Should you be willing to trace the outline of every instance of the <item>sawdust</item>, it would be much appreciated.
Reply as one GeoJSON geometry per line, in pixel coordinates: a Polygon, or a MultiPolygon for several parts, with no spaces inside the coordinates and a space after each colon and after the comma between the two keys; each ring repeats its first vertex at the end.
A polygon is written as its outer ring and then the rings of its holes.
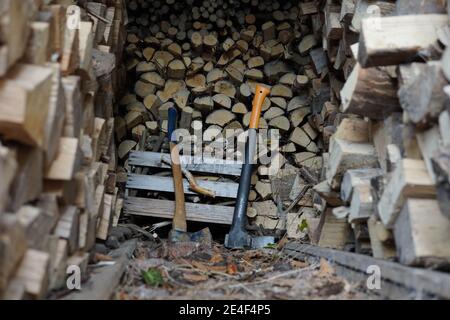
{"type": "Polygon", "coordinates": [[[373,299],[358,288],[360,284],[351,284],[336,275],[331,265],[325,260],[313,265],[283,256],[277,250],[271,249],[248,251],[230,251],[215,243],[211,250],[201,250],[195,251],[185,258],[173,258],[168,252],[167,246],[164,242],[155,247],[154,243],[142,243],[139,246],[117,293],[115,298],[120,300],[175,299],[181,300],[188,299],[198,300],[203,299],[215,299],[234,300],[251,299],[335,299],[341,300],[354,299],[373,299]],[[146,285],[141,274],[151,268],[159,270],[164,280],[164,284],[156,288],[146,285]]]}

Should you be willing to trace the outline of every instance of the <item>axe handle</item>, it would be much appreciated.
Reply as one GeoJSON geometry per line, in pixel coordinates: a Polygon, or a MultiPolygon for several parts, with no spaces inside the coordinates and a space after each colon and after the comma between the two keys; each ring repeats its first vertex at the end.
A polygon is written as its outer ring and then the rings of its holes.
{"type": "Polygon", "coordinates": [[[257,141],[257,132],[261,115],[262,107],[264,100],[270,93],[270,89],[257,84],[255,97],[253,101],[252,113],[249,128],[249,137],[246,145],[245,160],[242,169],[237,197],[234,212],[232,225],[229,236],[233,237],[240,232],[244,232],[247,219],[248,200],[251,182],[251,178],[253,171],[253,164],[257,141]]]}
{"type": "Polygon", "coordinates": [[[176,108],[173,107],[169,109],[168,134],[170,142],[170,147],[172,167],[173,180],[174,184],[175,198],[175,209],[173,221],[173,229],[177,231],[183,232],[187,232],[186,212],[185,205],[185,197],[183,183],[183,176],[181,166],[179,151],[177,146],[175,137],[174,133],[176,128],[178,114],[176,108]]]}
{"type": "Polygon", "coordinates": [[[175,211],[173,221],[173,229],[179,231],[186,232],[187,230],[186,214],[185,203],[185,197],[183,183],[183,176],[180,162],[180,158],[178,148],[176,144],[171,142],[170,144],[172,164],[172,171],[174,184],[175,196],[175,211]]]}

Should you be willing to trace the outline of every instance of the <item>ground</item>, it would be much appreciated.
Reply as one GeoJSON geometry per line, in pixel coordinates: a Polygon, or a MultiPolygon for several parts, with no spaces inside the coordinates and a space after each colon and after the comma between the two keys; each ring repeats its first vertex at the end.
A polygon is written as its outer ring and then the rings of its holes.
{"type": "Polygon", "coordinates": [[[187,253],[185,258],[179,257],[179,249],[175,255],[172,249],[165,240],[156,244],[152,242],[139,242],[136,252],[128,267],[120,287],[116,292],[115,298],[121,300],[172,299],[223,299],[227,300],[254,299],[334,299],[342,300],[351,299],[369,299],[373,298],[362,291],[360,284],[353,284],[335,275],[333,267],[325,260],[312,264],[287,258],[275,249],[269,249],[246,251],[230,251],[215,242],[210,249],[189,247],[182,250],[187,253]]]}

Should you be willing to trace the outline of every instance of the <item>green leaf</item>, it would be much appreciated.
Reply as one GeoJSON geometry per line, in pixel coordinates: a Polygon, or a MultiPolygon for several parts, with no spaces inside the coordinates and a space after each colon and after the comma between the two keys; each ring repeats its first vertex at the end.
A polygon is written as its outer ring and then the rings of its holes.
{"type": "Polygon", "coordinates": [[[309,227],[306,219],[302,219],[300,225],[299,223],[298,229],[302,232],[303,232],[309,228],[307,227],[309,227]]]}
{"type": "Polygon", "coordinates": [[[159,287],[163,285],[164,284],[164,280],[160,270],[156,268],[149,268],[148,271],[143,271],[142,274],[143,279],[146,284],[153,287],[159,287]]]}

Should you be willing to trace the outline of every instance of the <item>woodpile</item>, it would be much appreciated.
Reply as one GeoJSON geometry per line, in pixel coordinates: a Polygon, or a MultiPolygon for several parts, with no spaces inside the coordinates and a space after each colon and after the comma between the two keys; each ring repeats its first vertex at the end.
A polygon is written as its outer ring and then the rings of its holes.
{"type": "MultiPolygon", "coordinates": [[[[270,154],[278,156],[278,162],[260,161],[256,166],[249,199],[255,204],[249,212],[251,223],[263,229],[282,233],[286,228],[286,216],[282,207],[298,207],[313,208],[312,189],[304,198],[298,196],[302,189],[318,179],[323,162],[320,155],[325,149],[311,105],[325,102],[330,93],[321,85],[322,79],[327,77],[325,53],[318,46],[315,35],[321,30],[314,28],[310,14],[303,14],[304,4],[297,1],[241,1],[225,0],[185,1],[159,1],[153,2],[132,0],[128,2],[129,25],[125,48],[129,87],[128,93],[121,99],[115,127],[120,163],[119,171],[127,174],[127,195],[124,206],[125,214],[159,217],[167,216],[167,209],[173,206],[173,187],[167,166],[162,163],[160,153],[168,153],[167,135],[167,110],[174,105],[180,113],[178,128],[184,129],[182,145],[200,148],[206,158],[225,158],[233,163],[222,165],[228,168],[221,174],[204,166],[191,166],[200,185],[208,186],[217,195],[214,199],[200,195],[186,187],[188,202],[217,207],[217,212],[224,212],[222,224],[231,224],[232,210],[224,210],[222,206],[232,209],[236,195],[242,154],[232,152],[230,144],[246,141],[241,133],[247,129],[250,121],[252,102],[257,82],[271,87],[271,93],[264,103],[260,124],[262,141],[268,142],[265,150],[259,150],[262,156],[270,154]],[[279,136],[272,136],[270,130],[278,129],[279,136]],[[235,135],[227,135],[230,129],[237,130],[235,135]],[[260,202],[267,203],[266,207],[260,207],[260,202]]],[[[188,152],[185,159],[198,155],[193,152],[188,152]]],[[[207,216],[195,221],[211,221],[207,216]]]]}
{"type": "Polygon", "coordinates": [[[292,239],[308,240],[320,246],[371,254],[376,258],[395,259],[406,265],[447,268],[450,261],[450,89],[449,9],[446,0],[308,0],[304,1],[244,0],[99,0],[95,1],[49,0],[2,0],[0,14],[0,298],[45,298],[50,291],[64,288],[67,266],[78,265],[85,272],[95,240],[105,241],[112,226],[117,225],[123,208],[124,217],[136,215],[170,220],[174,207],[167,135],[168,109],[174,106],[179,110],[180,147],[194,147],[182,155],[188,220],[226,225],[231,224],[243,155],[229,146],[242,144],[242,134],[250,123],[252,98],[258,82],[271,87],[271,95],[265,100],[260,125],[260,139],[264,144],[253,177],[250,195],[249,228],[259,233],[272,233],[292,239]],[[231,154],[235,157],[218,165],[212,160],[231,154]],[[190,164],[199,148],[204,154],[199,163],[190,164]],[[237,130],[236,134],[227,137],[227,129],[237,130]]]}
{"type": "Polygon", "coordinates": [[[323,21],[322,29],[310,43],[313,48],[322,46],[327,60],[325,75],[318,80],[329,92],[320,105],[312,105],[312,111],[321,126],[323,143],[328,149],[322,156],[324,166],[320,181],[313,189],[321,198],[316,207],[321,213],[317,230],[322,236],[311,240],[321,246],[372,254],[375,258],[394,259],[406,265],[440,268],[450,264],[449,175],[449,82],[449,18],[446,1],[390,1],[342,0],[317,2],[312,20],[323,21]]]}
{"type": "Polygon", "coordinates": [[[126,13],[124,0],[80,1],[79,6],[68,0],[22,1],[4,0],[0,6],[0,260],[0,297],[8,299],[43,299],[53,290],[66,289],[67,266],[77,265],[84,276],[96,239],[105,240],[121,201],[116,186],[116,151],[114,133],[113,105],[123,86],[125,68],[121,65],[126,13]]]}
{"type": "MultiPolygon", "coordinates": [[[[129,1],[130,25],[125,49],[131,89],[121,102],[116,135],[122,146],[123,171],[134,172],[128,187],[144,190],[145,196],[169,199],[158,187],[140,184],[134,173],[154,174],[155,163],[127,160],[129,152],[141,159],[140,151],[169,152],[163,142],[167,123],[167,108],[176,106],[182,115],[178,126],[193,134],[196,128],[203,128],[204,137],[210,138],[230,128],[246,129],[249,124],[251,99],[256,83],[263,83],[271,87],[271,96],[266,100],[261,121],[261,128],[280,130],[280,144],[271,151],[279,154],[281,159],[275,171],[271,171],[271,164],[259,162],[256,168],[250,198],[256,211],[249,212],[250,223],[255,227],[282,234],[287,231],[287,238],[301,239],[308,236],[313,243],[323,246],[372,254],[378,258],[397,258],[404,264],[438,266],[449,262],[450,227],[449,214],[449,142],[446,133],[450,125],[448,102],[449,58],[447,1],[378,1],[356,0],[290,1],[229,1],[225,0],[187,1],[189,10],[182,8],[183,4],[160,1],[151,6],[145,1],[129,1]],[[428,222],[421,221],[418,208],[428,208],[428,222]],[[143,171],[135,164],[147,166],[143,171]]],[[[158,216],[157,212],[143,210],[134,199],[126,202],[126,213],[142,215],[158,216]]],[[[233,176],[208,174],[198,179],[233,182],[233,176]]],[[[220,205],[224,201],[191,196],[189,201],[220,205]]],[[[210,140],[204,146],[214,148],[210,140]]]]}

